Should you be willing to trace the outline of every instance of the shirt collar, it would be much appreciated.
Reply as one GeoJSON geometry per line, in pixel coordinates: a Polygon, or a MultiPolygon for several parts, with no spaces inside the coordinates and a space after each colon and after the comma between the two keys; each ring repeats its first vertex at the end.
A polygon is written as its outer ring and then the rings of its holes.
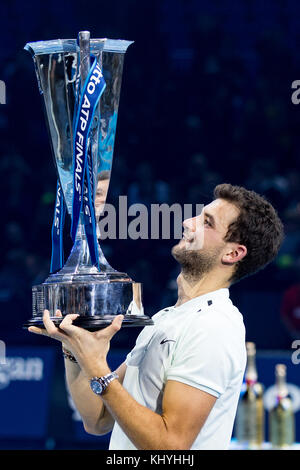
{"type": "Polygon", "coordinates": [[[213,291],[207,293],[194,298],[188,301],[177,307],[173,306],[176,311],[187,310],[185,309],[195,308],[199,309],[221,302],[223,303],[230,300],[229,295],[229,288],[220,288],[220,289],[213,291]]]}

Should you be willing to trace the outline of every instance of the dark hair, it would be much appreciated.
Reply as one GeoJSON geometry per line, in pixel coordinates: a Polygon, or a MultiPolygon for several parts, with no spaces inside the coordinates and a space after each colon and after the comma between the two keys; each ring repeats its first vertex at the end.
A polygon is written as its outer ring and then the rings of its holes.
{"type": "Polygon", "coordinates": [[[230,224],[224,239],[226,241],[239,243],[245,245],[247,249],[247,253],[244,258],[237,262],[235,271],[229,280],[231,284],[235,283],[245,277],[255,273],[271,262],[276,256],[284,237],[284,230],[283,225],[274,207],[262,196],[255,192],[242,187],[224,183],[216,186],[214,190],[214,199],[221,198],[235,205],[239,210],[239,214],[235,221],[230,224]]]}
{"type": "Polygon", "coordinates": [[[110,179],[110,171],[108,170],[103,170],[99,172],[97,176],[97,181],[101,181],[105,180],[110,179]]]}

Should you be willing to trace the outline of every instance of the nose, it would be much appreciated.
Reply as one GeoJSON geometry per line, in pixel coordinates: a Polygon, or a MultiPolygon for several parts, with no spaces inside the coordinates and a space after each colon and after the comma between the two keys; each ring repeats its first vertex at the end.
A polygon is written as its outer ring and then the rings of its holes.
{"type": "Polygon", "coordinates": [[[204,221],[204,211],[202,210],[200,214],[194,217],[189,218],[184,220],[183,223],[183,227],[188,230],[194,232],[195,232],[203,225],[204,221]]]}
{"type": "Polygon", "coordinates": [[[196,221],[197,217],[191,217],[193,218],[189,218],[183,221],[183,227],[188,230],[194,232],[195,232],[196,228],[196,221]]]}

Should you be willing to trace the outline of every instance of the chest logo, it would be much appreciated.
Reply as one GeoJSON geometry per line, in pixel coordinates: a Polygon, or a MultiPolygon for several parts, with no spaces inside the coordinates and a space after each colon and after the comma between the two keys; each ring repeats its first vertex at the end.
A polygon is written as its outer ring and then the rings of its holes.
{"type": "Polygon", "coordinates": [[[177,342],[175,340],[167,339],[166,338],[164,339],[159,343],[162,344],[163,344],[167,342],[177,342]]]}

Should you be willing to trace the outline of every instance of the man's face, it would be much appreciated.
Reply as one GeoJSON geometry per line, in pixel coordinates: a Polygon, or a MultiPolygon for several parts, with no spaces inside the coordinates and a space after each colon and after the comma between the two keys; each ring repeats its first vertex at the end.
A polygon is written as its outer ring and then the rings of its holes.
{"type": "Polygon", "coordinates": [[[96,217],[99,218],[104,208],[106,200],[109,184],[110,181],[108,177],[108,179],[100,180],[98,181],[96,193],[95,202],[96,217]]]}
{"type": "Polygon", "coordinates": [[[224,238],[227,232],[229,225],[239,216],[239,209],[228,201],[221,199],[216,199],[204,207],[200,215],[196,217],[183,221],[184,230],[183,237],[178,244],[173,247],[172,252],[175,259],[181,264],[183,271],[197,277],[212,270],[214,267],[221,266],[223,256],[228,253],[229,243],[225,242],[224,238]]]}

